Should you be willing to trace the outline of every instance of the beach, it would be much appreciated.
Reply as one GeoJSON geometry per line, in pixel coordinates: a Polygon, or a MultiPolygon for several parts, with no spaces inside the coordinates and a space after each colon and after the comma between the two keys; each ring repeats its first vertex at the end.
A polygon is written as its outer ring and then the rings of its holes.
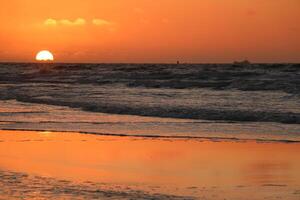
{"type": "Polygon", "coordinates": [[[1,184],[0,198],[11,197],[19,198],[64,199],[213,199],[296,199],[300,198],[300,162],[298,158],[300,151],[300,143],[269,142],[220,140],[216,141],[201,139],[167,139],[147,138],[103,136],[63,132],[17,131],[0,131],[0,168],[1,184]]]}

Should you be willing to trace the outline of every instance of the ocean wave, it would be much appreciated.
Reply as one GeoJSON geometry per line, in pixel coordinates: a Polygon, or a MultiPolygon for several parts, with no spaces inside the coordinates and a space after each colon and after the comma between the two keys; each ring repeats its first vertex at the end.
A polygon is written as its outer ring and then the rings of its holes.
{"type": "Polygon", "coordinates": [[[173,88],[177,89],[192,88],[208,88],[224,90],[233,89],[248,91],[266,91],[273,90],[296,94],[300,94],[300,64],[254,64],[245,66],[234,64],[182,64],[178,65],[164,64],[45,64],[41,65],[37,64],[0,64],[0,83],[30,82],[42,82],[47,83],[52,82],[56,83],[60,82],[67,83],[69,82],[82,84],[86,83],[93,84],[113,84],[120,83],[132,87],[165,88],[173,88]],[[48,73],[41,73],[41,69],[45,72],[48,73]]]}
{"type": "Polygon", "coordinates": [[[103,135],[122,136],[146,138],[156,138],[160,139],[164,138],[177,139],[175,138],[196,139],[209,139],[213,140],[222,139],[227,140],[231,139],[235,141],[249,140],[264,141],[282,141],[291,142],[300,141],[299,136],[300,126],[296,124],[286,124],[270,122],[230,122],[214,120],[174,119],[176,118],[145,117],[134,115],[121,115],[82,111],[81,109],[74,109],[67,107],[48,105],[43,104],[25,103],[13,100],[7,101],[0,101],[0,130],[25,130],[44,131],[89,133],[103,135]]]}
{"type": "Polygon", "coordinates": [[[227,121],[246,122],[275,122],[295,124],[300,124],[300,64],[257,64],[242,66],[232,64],[209,64],[205,65],[187,64],[178,65],[158,64],[47,64],[42,65],[32,64],[1,64],[0,73],[0,88],[2,100],[14,99],[25,102],[65,106],[80,108],[87,111],[117,114],[125,114],[147,116],[227,121]],[[41,73],[41,68],[46,70],[41,73]]]}

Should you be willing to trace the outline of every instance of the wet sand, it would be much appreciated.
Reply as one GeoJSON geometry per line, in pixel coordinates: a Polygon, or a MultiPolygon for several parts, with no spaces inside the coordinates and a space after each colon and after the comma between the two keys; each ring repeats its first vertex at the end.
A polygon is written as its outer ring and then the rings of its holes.
{"type": "Polygon", "coordinates": [[[87,134],[54,132],[14,131],[0,131],[0,199],[36,198],[47,199],[181,199],[252,199],[277,199],[292,200],[300,199],[300,143],[267,142],[263,143],[255,141],[244,141],[187,139],[170,139],[100,136],[87,134]]]}

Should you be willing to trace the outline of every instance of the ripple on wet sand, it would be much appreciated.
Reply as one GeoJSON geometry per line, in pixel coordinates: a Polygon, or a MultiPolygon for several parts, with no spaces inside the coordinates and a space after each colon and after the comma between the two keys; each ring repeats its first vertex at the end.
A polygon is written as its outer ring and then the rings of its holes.
{"type": "Polygon", "coordinates": [[[171,195],[160,194],[158,193],[152,194],[142,191],[131,190],[130,187],[124,190],[120,189],[116,186],[112,189],[108,189],[104,188],[103,189],[104,185],[92,183],[91,184],[85,183],[75,183],[70,181],[64,180],[59,180],[52,178],[37,176],[32,176],[22,173],[10,172],[4,171],[0,171],[0,199],[7,199],[5,198],[14,199],[20,198],[25,199],[93,199],[138,199],[149,199],[153,200],[157,199],[164,200],[195,199],[191,197],[183,197],[171,195]]]}

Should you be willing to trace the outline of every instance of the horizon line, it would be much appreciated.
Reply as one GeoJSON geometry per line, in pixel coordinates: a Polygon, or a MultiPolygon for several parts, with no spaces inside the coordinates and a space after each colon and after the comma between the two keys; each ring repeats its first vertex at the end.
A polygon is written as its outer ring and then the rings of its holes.
{"type": "MultiPolygon", "coordinates": [[[[181,62],[177,63],[177,61],[173,62],[85,62],[87,61],[79,62],[54,62],[46,62],[28,61],[0,61],[0,64],[175,64],[173,65],[182,64],[235,64],[235,62],[241,63],[248,60],[244,60],[242,61],[222,62],[181,62]]],[[[300,60],[299,62],[283,62],[285,61],[279,62],[251,62],[250,60],[249,64],[251,65],[252,64],[300,64],[300,60]]]]}

